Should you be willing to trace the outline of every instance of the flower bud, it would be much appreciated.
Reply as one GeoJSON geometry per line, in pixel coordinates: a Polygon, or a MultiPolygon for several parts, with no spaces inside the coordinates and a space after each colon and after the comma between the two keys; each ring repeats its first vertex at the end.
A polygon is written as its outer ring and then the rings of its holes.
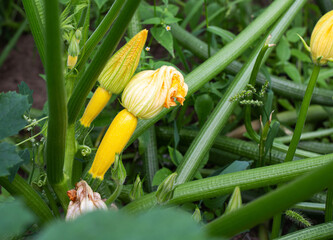
{"type": "Polygon", "coordinates": [[[118,94],[123,91],[128,82],[129,82],[137,67],[139,62],[141,53],[147,37],[148,32],[147,30],[143,30],[137,34],[126,44],[110,58],[98,78],[100,85],[95,92],[93,96],[85,110],[84,114],[80,120],[81,124],[85,127],[89,127],[91,123],[98,115],[103,109],[108,102],[112,95],[112,93],[118,94]]]}
{"type": "Polygon", "coordinates": [[[101,198],[100,194],[96,192],[93,192],[89,185],[84,181],[82,180],[76,184],[75,189],[69,190],[67,194],[71,201],[70,201],[67,212],[66,216],[66,220],[70,220],[74,219],[83,213],[95,210],[96,209],[107,209],[107,207],[103,200],[101,198]]]}
{"type": "Polygon", "coordinates": [[[329,61],[333,61],[333,11],[330,11],[320,18],[312,32],[310,43],[310,50],[312,58],[314,63],[325,64],[329,61]]]}
{"type": "Polygon", "coordinates": [[[122,160],[119,154],[116,154],[115,159],[115,161],[113,166],[111,169],[111,175],[112,179],[118,184],[122,186],[126,178],[127,174],[126,175],[126,170],[122,162],[122,160]]]}
{"type": "Polygon", "coordinates": [[[112,93],[119,94],[125,87],[130,80],[136,69],[138,65],[140,58],[141,52],[144,46],[147,36],[148,32],[146,29],[141,31],[137,34],[126,44],[118,51],[117,51],[107,63],[98,78],[98,80],[100,83],[101,87],[112,93]]]}
{"type": "Polygon", "coordinates": [[[242,206],[242,200],[241,195],[240,188],[237,186],[234,191],[230,199],[227,207],[225,211],[225,215],[226,214],[239,208],[242,206]]]}
{"type": "Polygon", "coordinates": [[[173,67],[169,66],[163,66],[155,71],[151,70],[143,71],[135,75],[127,85],[122,95],[122,105],[130,112],[138,118],[147,119],[151,118],[157,115],[164,107],[168,108],[171,106],[176,106],[175,99],[182,105],[188,90],[187,84],[184,81],[182,74],[173,67]]]}
{"type": "Polygon", "coordinates": [[[168,202],[173,197],[173,193],[175,185],[175,182],[177,177],[177,173],[172,173],[160,184],[156,192],[156,195],[157,201],[159,204],[163,204],[168,202]]]}
{"type": "Polygon", "coordinates": [[[200,209],[197,207],[196,207],[194,212],[192,216],[193,220],[198,223],[202,221],[202,218],[200,209]]]}
{"type": "Polygon", "coordinates": [[[138,174],[137,177],[134,183],[129,195],[132,201],[133,201],[140,198],[140,197],[144,195],[144,192],[142,186],[142,182],[138,174]]]}

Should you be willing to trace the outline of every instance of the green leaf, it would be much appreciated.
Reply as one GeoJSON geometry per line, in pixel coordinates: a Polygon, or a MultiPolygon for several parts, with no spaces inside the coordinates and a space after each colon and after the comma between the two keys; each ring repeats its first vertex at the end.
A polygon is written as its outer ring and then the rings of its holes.
{"type": "Polygon", "coordinates": [[[146,20],[141,23],[143,24],[160,24],[161,23],[161,19],[158,17],[154,17],[152,18],[146,19],[146,20]]]}
{"type": "Polygon", "coordinates": [[[9,92],[5,93],[0,93],[0,110],[1,108],[0,117],[0,123],[1,121],[0,130],[0,139],[16,134],[26,125],[26,121],[22,117],[25,112],[29,109],[28,97],[22,95],[15,92],[9,92]]]}
{"type": "Polygon", "coordinates": [[[30,225],[35,222],[35,217],[31,211],[27,208],[21,200],[16,200],[12,202],[5,202],[0,204],[0,227],[1,225],[0,232],[0,239],[12,239],[16,236],[23,233],[27,228],[30,225]]]}
{"type": "MultiPolygon", "coordinates": [[[[173,40],[173,38],[171,32],[166,30],[164,27],[155,27],[151,29],[152,36],[156,39],[156,41],[160,44],[174,57],[173,40]]],[[[171,30],[172,32],[172,29],[171,30]]]]}
{"type": "Polygon", "coordinates": [[[242,171],[248,168],[250,164],[248,163],[250,162],[244,161],[239,161],[237,160],[235,161],[222,171],[220,175],[242,171]]]}
{"type": "Polygon", "coordinates": [[[297,34],[300,34],[298,35],[303,36],[305,34],[306,30],[306,28],[304,27],[297,27],[293,28],[287,31],[286,36],[289,42],[293,42],[294,43],[300,40],[297,34]]]}
{"type": "Polygon", "coordinates": [[[177,150],[175,152],[175,149],[169,146],[168,145],[168,149],[171,160],[175,165],[176,166],[177,166],[181,163],[183,159],[183,155],[177,150]]]}
{"type": "Polygon", "coordinates": [[[33,103],[33,95],[32,97],[33,92],[26,83],[22,81],[21,84],[18,85],[19,91],[19,92],[21,95],[25,95],[28,96],[28,101],[30,105],[33,103]]]}
{"type": "Polygon", "coordinates": [[[10,172],[9,181],[12,182],[14,180],[15,176],[21,165],[25,164],[29,164],[30,160],[30,153],[28,149],[24,149],[24,150],[19,152],[19,154],[18,154],[22,161],[21,161],[13,166],[10,170],[10,172]]]}
{"type": "Polygon", "coordinates": [[[297,68],[293,65],[289,63],[287,63],[283,68],[286,73],[293,81],[297,83],[301,83],[301,77],[299,72],[297,68]]]}
{"type": "Polygon", "coordinates": [[[214,26],[209,26],[207,29],[207,31],[217,35],[220,36],[225,43],[231,42],[236,36],[231,32],[227,30],[214,26]]]}
{"type": "Polygon", "coordinates": [[[20,163],[23,161],[20,157],[16,151],[16,147],[6,142],[2,142],[1,144],[0,142],[0,177],[9,175],[11,171],[10,169],[14,167],[15,165],[20,163]]]}
{"type": "Polygon", "coordinates": [[[289,60],[291,54],[290,51],[289,44],[285,37],[282,37],[280,41],[276,48],[276,52],[279,59],[283,62],[285,62],[289,60]]]}
{"type": "Polygon", "coordinates": [[[270,127],[269,134],[268,132],[267,138],[265,144],[265,150],[264,157],[266,156],[269,150],[272,147],[274,139],[277,135],[280,127],[280,123],[277,121],[273,120],[273,124],[270,127]]]}
{"type": "Polygon", "coordinates": [[[93,239],[96,240],[109,238],[114,239],[157,240],[155,239],[163,240],[176,239],[187,240],[199,240],[210,239],[205,234],[201,227],[193,221],[191,215],[184,211],[173,209],[154,209],[142,215],[129,215],[121,211],[116,212],[112,211],[95,211],[87,214],[73,221],[67,222],[56,222],[49,226],[39,235],[38,240],[78,239],[83,240],[93,239]]]}
{"type": "Polygon", "coordinates": [[[171,173],[172,175],[172,171],[167,168],[164,168],[163,166],[163,168],[157,171],[154,176],[152,184],[153,186],[157,186],[161,184],[165,178],[169,176],[171,173]]]}
{"type": "Polygon", "coordinates": [[[108,1],[106,0],[94,0],[94,1],[99,9],[101,9],[101,7],[108,1]]]}
{"type": "Polygon", "coordinates": [[[210,114],[214,107],[214,102],[212,98],[211,98],[209,94],[204,94],[202,95],[201,95],[195,99],[195,103],[194,107],[199,119],[199,125],[202,126],[205,122],[210,114]]]}
{"type": "Polygon", "coordinates": [[[300,61],[305,62],[311,63],[312,61],[309,56],[310,55],[306,54],[303,52],[297,49],[291,49],[291,55],[295,57],[300,60],[300,61]]]}
{"type": "Polygon", "coordinates": [[[167,24],[177,23],[178,22],[182,20],[180,18],[172,17],[167,17],[164,19],[164,23],[167,24]]]}

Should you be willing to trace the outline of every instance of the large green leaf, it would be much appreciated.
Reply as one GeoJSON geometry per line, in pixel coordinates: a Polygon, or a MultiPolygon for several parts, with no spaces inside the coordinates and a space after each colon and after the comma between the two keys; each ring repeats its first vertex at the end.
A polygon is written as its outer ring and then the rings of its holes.
{"type": "Polygon", "coordinates": [[[32,104],[33,102],[33,90],[30,89],[28,85],[24,82],[23,81],[18,85],[19,91],[19,92],[21,95],[25,95],[28,96],[28,100],[29,104],[32,104]]]}
{"type": "Polygon", "coordinates": [[[12,202],[5,202],[0,204],[0,217],[1,215],[0,222],[0,239],[12,239],[19,234],[23,233],[29,225],[35,221],[35,217],[25,206],[23,202],[19,200],[16,200],[12,202]]]}
{"type": "Polygon", "coordinates": [[[12,168],[23,161],[16,151],[16,147],[6,142],[2,142],[4,143],[0,143],[0,177],[9,175],[11,171],[10,172],[11,168],[12,168]]]}
{"type": "MultiPolygon", "coordinates": [[[[174,58],[173,42],[173,38],[171,32],[166,30],[167,29],[161,26],[159,27],[155,27],[151,28],[150,32],[159,44],[161,44],[174,58]]],[[[171,30],[172,32],[172,29],[171,30]]]]}
{"type": "Polygon", "coordinates": [[[21,95],[15,92],[9,92],[5,93],[0,93],[0,122],[1,122],[0,129],[0,139],[16,134],[26,125],[26,121],[23,119],[23,115],[28,109],[30,105],[28,101],[28,96],[21,95]]]}
{"type": "Polygon", "coordinates": [[[92,239],[96,240],[101,239],[111,239],[116,240],[120,239],[133,240],[165,240],[169,239],[176,240],[196,240],[209,239],[200,228],[192,219],[190,214],[179,210],[167,209],[157,209],[138,216],[128,215],[124,212],[102,211],[96,211],[85,215],[72,222],[58,222],[50,226],[40,234],[37,239],[41,240],[45,239],[49,240],[68,239],[76,239],[85,240],[92,239]]]}

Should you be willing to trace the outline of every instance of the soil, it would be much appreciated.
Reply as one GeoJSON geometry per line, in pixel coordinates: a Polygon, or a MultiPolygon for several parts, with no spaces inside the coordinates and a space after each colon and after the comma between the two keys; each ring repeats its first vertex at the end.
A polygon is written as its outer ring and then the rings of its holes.
{"type": "Polygon", "coordinates": [[[42,109],[47,98],[46,85],[45,81],[38,75],[44,74],[44,70],[36,48],[34,42],[32,35],[22,35],[18,41],[16,45],[12,50],[3,64],[0,68],[0,92],[14,91],[18,91],[18,86],[23,80],[33,91],[33,97],[34,101],[33,104],[33,108],[42,109]]]}

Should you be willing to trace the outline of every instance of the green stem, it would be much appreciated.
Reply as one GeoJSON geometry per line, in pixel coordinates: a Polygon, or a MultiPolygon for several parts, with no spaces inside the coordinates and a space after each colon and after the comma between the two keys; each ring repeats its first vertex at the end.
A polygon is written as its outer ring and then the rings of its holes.
{"type": "Polygon", "coordinates": [[[250,228],[270,218],[275,214],[285,210],[294,204],[305,199],[327,187],[333,180],[333,175],[331,174],[333,170],[333,161],[330,162],[306,175],[299,178],[290,183],[283,186],[253,201],[241,208],[221,217],[206,225],[205,228],[211,235],[220,236],[231,237],[240,232],[250,228]]]}
{"type": "Polygon", "coordinates": [[[278,240],[289,240],[300,239],[305,240],[324,239],[332,239],[333,237],[333,223],[331,222],[329,223],[325,223],[310,227],[291,233],[282,237],[275,239],[278,240]]]}
{"type": "MultiPolygon", "coordinates": [[[[333,160],[333,154],[329,154],[327,155],[313,158],[309,158],[275,165],[252,169],[239,172],[231,173],[207,178],[189,182],[179,185],[175,189],[173,199],[168,204],[173,205],[196,201],[208,198],[211,198],[232,193],[235,187],[239,186],[242,191],[259,188],[289,181],[308,172],[326,164],[333,160]]],[[[150,193],[124,207],[125,210],[131,213],[135,213],[143,211],[153,207],[156,203],[155,193],[150,193]]],[[[307,187],[307,185],[303,185],[302,189],[307,187]]],[[[255,217],[256,213],[250,218],[255,217]]]]}
{"type": "Polygon", "coordinates": [[[73,170],[74,157],[76,152],[75,135],[75,124],[72,124],[68,126],[66,136],[66,145],[65,154],[64,169],[64,173],[70,187],[71,186],[72,186],[76,183],[74,183],[72,178],[73,170]]]}
{"type": "Polygon", "coordinates": [[[128,25],[140,2],[139,0],[127,0],[122,10],[117,19],[108,33],[105,39],[97,51],[93,59],[85,72],[79,80],[69,101],[68,106],[69,124],[73,124],[76,120],[85,101],[88,95],[92,88],[95,84],[98,76],[111,55],[116,48],[128,25]]]}
{"type": "MultiPolygon", "coordinates": [[[[306,140],[316,138],[321,138],[333,134],[333,128],[329,128],[329,129],[320,130],[312,132],[305,133],[301,134],[300,139],[301,140],[306,140]]],[[[291,141],[292,140],[292,136],[285,136],[281,137],[275,138],[276,141],[283,143],[287,143],[291,141]]]]}
{"type": "Polygon", "coordinates": [[[281,229],[280,231],[281,223],[282,215],[283,214],[279,213],[275,215],[274,214],[272,226],[271,239],[275,239],[280,236],[281,229]]]}
{"type": "Polygon", "coordinates": [[[149,192],[153,192],[153,179],[156,172],[158,171],[159,167],[158,162],[157,145],[156,140],[155,127],[153,126],[148,129],[148,130],[146,134],[148,139],[147,146],[145,151],[144,162],[146,181],[145,181],[149,192]]]}
{"type": "Polygon", "coordinates": [[[304,210],[325,211],[325,204],[321,203],[305,202],[301,202],[296,204],[291,208],[294,208],[304,210]]]}
{"type": "Polygon", "coordinates": [[[129,38],[133,38],[137,33],[139,33],[142,28],[140,20],[139,11],[137,10],[133,16],[128,26],[128,34],[129,38]]]}
{"type": "Polygon", "coordinates": [[[52,195],[50,190],[49,187],[52,187],[48,183],[43,186],[43,189],[47,198],[49,202],[50,208],[51,208],[54,215],[58,218],[60,218],[59,210],[56,202],[53,196],[52,195]]]}
{"type": "Polygon", "coordinates": [[[66,202],[62,196],[66,195],[67,187],[63,185],[64,179],[63,169],[65,152],[66,131],[67,127],[67,112],[65,87],[63,75],[62,46],[60,31],[59,10],[59,4],[57,0],[49,0],[45,2],[45,14],[46,30],[45,34],[46,44],[46,61],[45,68],[46,72],[49,114],[46,150],[47,176],[49,181],[59,198],[65,210],[67,208],[68,198],[66,202]]]}
{"type": "MultiPolygon", "coordinates": [[[[213,146],[214,148],[218,149],[244,157],[255,161],[259,160],[258,150],[258,146],[256,143],[228,137],[224,136],[217,136],[214,141],[213,146]]],[[[199,131],[184,129],[183,127],[179,133],[181,142],[184,144],[181,144],[185,146],[189,145],[198,134],[199,131]]],[[[266,156],[264,160],[272,164],[280,163],[284,161],[285,157],[285,153],[274,149],[272,149],[270,156],[266,156]]],[[[157,135],[159,139],[169,142],[173,135],[173,128],[159,127],[157,129],[157,135]]],[[[298,160],[298,157],[294,157],[294,160],[298,160]]]]}
{"type": "Polygon", "coordinates": [[[286,157],[285,161],[291,161],[295,153],[298,143],[299,142],[306,118],[307,112],[312,96],[313,90],[316,84],[316,82],[320,69],[320,65],[315,65],[309,82],[302,103],[296,125],[293,135],[286,157]]]}
{"type": "Polygon", "coordinates": [[[116,18],[118,14],[125,2],[124,0],[116,0],[110,9],[96,29],[89,38],[81,50],[80,51],[80,52],[84,53],[80,55],[80,58],[76,68],[79,72],[82,70],[91,54],[97,45],[102,39],[105,34],[109,29],[113,22],[116,18]]]}
{"type": "Polygon", "coordinates": [[[333,219],[333,188],[332,184],[328,187],[327,192],[326,198],[325,213],[325,222],[331,222],[333,219]]]}
{"type": "Polygon", "coordinates": [[[0,185],[6,189],[11,195],[16,196],[22,196],[25,201],[25,202],[30,209],[38,216],[41,223],[46,223],[51,221],[54,217],[51,211],[44,201],[40,196],[21,176],[18,175],[17,174],[12,182],[9,181],[7,177],[0,177],[0,185]]]}
{"type": "Polygon", "coordinates": [[[105,203],[107,206],[114,202],[119,196],[123,188],[123,185],[122,184],[118,184],[117,183],[116,188],[112,194],[105,202],[105,203]]]}
{"type": "Polygon", "coordinates": [[[31,30],[37,48],[42,62],[45,68],[45,31],[36,6],[34,0],[22,0],[23,5],[26,13],[26,16],[29,22],[29,26],[31,30]]]}

